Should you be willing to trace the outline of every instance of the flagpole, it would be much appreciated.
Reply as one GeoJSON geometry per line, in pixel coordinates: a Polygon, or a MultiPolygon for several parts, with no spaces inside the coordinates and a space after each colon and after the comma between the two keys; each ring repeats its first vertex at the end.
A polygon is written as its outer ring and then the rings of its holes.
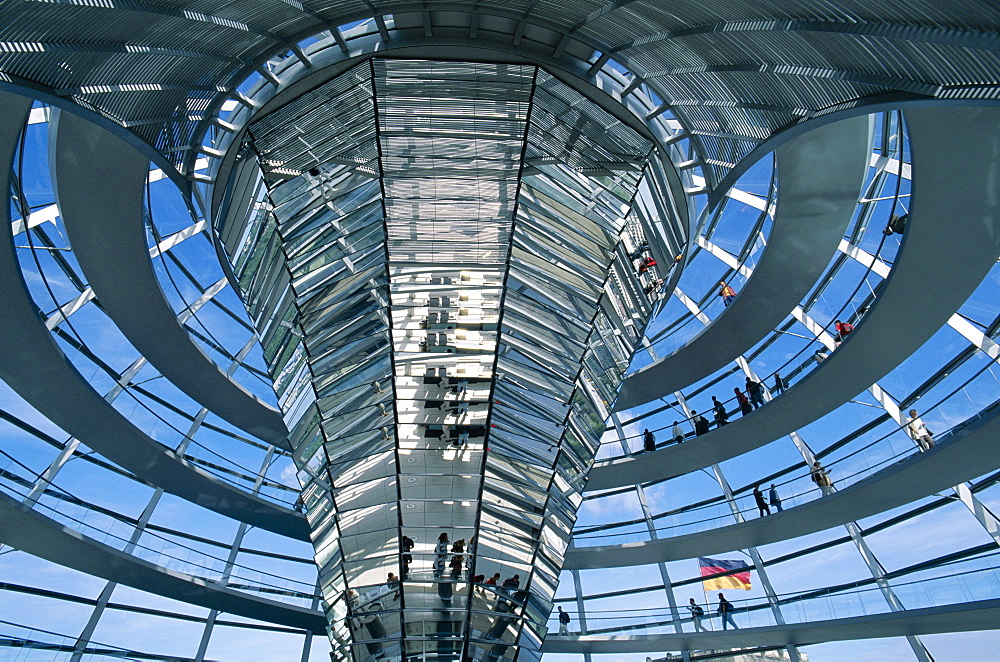
{"type": "Polygon", "coordinates": [[[705,603],[705,614],[708,618],[709,624],[713,624],[712,630],[714,630],[714,625],[712,621],[710,604],[709,603],[709,599],[707,595],[707,590],[705,587],[705,583],[703,580],[702,582],[704,599],[705,603]]]}

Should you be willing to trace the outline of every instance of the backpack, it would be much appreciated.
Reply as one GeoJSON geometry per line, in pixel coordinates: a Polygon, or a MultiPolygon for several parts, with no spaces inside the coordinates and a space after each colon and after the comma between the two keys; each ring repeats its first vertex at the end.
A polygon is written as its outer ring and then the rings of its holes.
{"type": "Polygon", "coordinates": [[[692,611],[693,615],[698,616],[703,616],[704,614],[704,609],[700,606],[696,605],[692,607],[692,611]]]}

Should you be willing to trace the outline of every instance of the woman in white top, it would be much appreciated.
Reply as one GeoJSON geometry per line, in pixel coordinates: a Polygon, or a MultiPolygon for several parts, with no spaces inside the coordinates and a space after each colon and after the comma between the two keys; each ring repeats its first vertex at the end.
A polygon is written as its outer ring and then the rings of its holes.
{"type": "Polygon", "coordinates": [[[923,421],[918,416],[917,410],[911,409],[909,413],[909,418],[907,422],[907,433],[918,445],[922,451],[926,451],[935,445],[935,441],[923,421]]]}

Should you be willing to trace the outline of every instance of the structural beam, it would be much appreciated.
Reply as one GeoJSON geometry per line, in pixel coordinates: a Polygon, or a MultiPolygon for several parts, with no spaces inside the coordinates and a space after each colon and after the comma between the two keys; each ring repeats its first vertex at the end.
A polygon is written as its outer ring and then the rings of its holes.
{"type": "Polygon", "coordinates": [[[734,302],[711,324],[678,350],[629,376],[623,383],[615,406],[616,410],[628,409],[653,400],[660,394],[675,391],[697,382],[726,366],[734,354],[745,352],[780,324],[813,287],[834,254],[854,213],[868,167],[871,144],[870,119],[866,116],[860,116],[821,127],[781,145],[775,152],[780,180],[780,191],[772,231],[761,259],[734,302]]]}
{"type": "Polygon", "coordinates": [[[639,634],[571,636],[548,636],[542,647],[544,653],[593,654],[619,654],[691,649],[696,650],[775,647],[791,645],[806,645],[834,641],[884,638],[898,636],[994,630],[1000,619],[1000,600],[994,599],[959,604],[837,619],[711,632],[647,635],[639,634]]]}
{"type": "Polygon", "coordinates": [[[231,424],[263,440],[291,451],[281,413],[232,380],[194,341],[180,323],[162,291],[150,259],[143,213],[145,188],[150,161],[124,141],[96,125],[70,113],[56,113],[51,123],[55,181],[61,215],[75,256],[102,307],[134,347],[180,390],[231,424]]]}
{"type": "Polygon", "coordinates": [[[907,111],[914,165],[909,225],[892,272],[877,293],[877,298],[854,332],[817,368],[765,406],[699,439],[655,452],[597,463],[590,473],[588,490],[608,489],[679,475],[747,453],[805,426],[841,406],[910,357],[945,324],[986,277],[1000,253],[1000,227],[994,222],[1000,213],[1000,171],[989,166],[1000,159],[1000,109],[992,107],[932,107],[907,111]]]}
{"type": "Polygon", "coordinates": [[[852,485],[839,489],[834,493],[771,515],[713,529],[642,542],[570,548],[563,569],[591,569],[646,564],[692,558],[772,543],[799,537],[897,508],[981,475],[984,468],[1000,464],[1000,445],[995,444],[1000,432],[1000,407],[985,417],[973,421],[966,427],[938,440],[937,445],[925,452],[918,452],[852,485]]]}

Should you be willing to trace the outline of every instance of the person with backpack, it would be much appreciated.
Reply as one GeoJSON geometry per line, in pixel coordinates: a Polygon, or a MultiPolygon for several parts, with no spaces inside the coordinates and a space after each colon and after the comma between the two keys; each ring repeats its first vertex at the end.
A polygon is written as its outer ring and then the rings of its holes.
{"type": "Polygon", "coordinates": [[[558,606],[559,635],[569,635],[568,626],[571,621],[570,615],[563,610],[561,606],[558,606]]]}
{"type": "Polygon", "coordinates": [[[727,600],[722,593],[718,593],[719,603],[717,612],[720,616],[723,631],[727,629],[727,623],[732,625],[735,629],[739,629],[732,616],[732,612],[734,609],[732,603],[727,600]]]}
{"type": "Polygon", "coordinates": [[[763,385],[747,376],[746,381],[746,390],[754,410],[765,404],[762,393],[763,393],[763,385]]]}
{"type": "Polygon", "coordinates": [[[693,411],[694,420],[693,418],[696,436],[700,436],[709,432],[709,423],[704,417],[693,411]]]}
{"type": "Polygon", "coordinates": [[[649,430],[645,429],[643,433],[643,445],[644,451],[648,452],[652,452],[656,450],[656,446],[655,437],[653,433],[649,430]]]}
{"type": "Polygon", "coordinates": [[[688,608],[691,614],[694,627],[696,632],[699,631],[708,631],[701,622],[701,619],[705,612],[703,608],[696,603],[694,598],[690,598],[690,602],[688,608]]]}
{"type": "Polygon", "coordinates": [[[718,296],[722,297],[725,308],[728,307],[736,297],[736,291],[724,281],[720,281],[720,289],[718,296]]]}
{"type": "Polygon", "coordinates": [[[723,403],[716,398],[718,397],[712,396],[714,416],[717,428],[721,427],[724,425],[728,424],[728,413],[723,403]]]}
{"type": "Polygon", "coordinates": [[[734,392],[742,415],[747,415],[753,410],[749,399],[738,387],[734,387],[734,392]]]}

